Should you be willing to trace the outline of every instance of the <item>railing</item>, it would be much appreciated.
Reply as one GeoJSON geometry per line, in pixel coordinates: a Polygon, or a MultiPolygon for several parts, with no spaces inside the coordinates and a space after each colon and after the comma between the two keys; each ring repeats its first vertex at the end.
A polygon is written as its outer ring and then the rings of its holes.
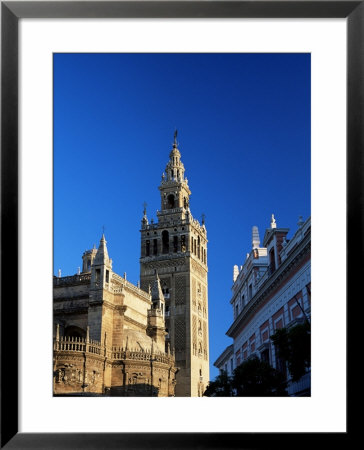
{"type": "Polygon", "coordinates": [[[112,273],[112,280],[114,280],[120,283],[134,292],[141,296],[146,300],[150,301],[150,296],[148,293],[137,287],[124,278],[120,276],[115,273],[112,273]]]}
{"type": "Polygon", "coordinates": [[[174,352],[170,353],[165,353],[158,350],[147,349],[143,351],[139,349],[132,349],[114,346],[110,347],[106,347],[98,341],[92,340],[86,341],[86,338],[72,337],[60,337],[54,341],[54,351],[77,352],[89,353],[97,355],[104,356],[108,359],[113,360],[132,360],[160,362],[166,364],[170,364],[174,363],[174,352]]]}
{"type": "Polygon", "coordinates": [[[92,274],[88,273],[86,274],[82,274],[78,275],[78,274],[72,276],[62,277],[61,278],[55,277],[53,279],[53,285],[56,286],[61,286],[79,284],[89,284],[91,281],[91,275],[92,274]]]}
{"type": "Polygon", "coordinates": [[[59,339],[54,341],[54,351],[63,351],[86,352],[101,355],[105,355],[105,347],[101,345],[101,343],[97,341],[93,340],[86,341],[86,338],[74,337],[65,337],[61,336],[59,339]]]}

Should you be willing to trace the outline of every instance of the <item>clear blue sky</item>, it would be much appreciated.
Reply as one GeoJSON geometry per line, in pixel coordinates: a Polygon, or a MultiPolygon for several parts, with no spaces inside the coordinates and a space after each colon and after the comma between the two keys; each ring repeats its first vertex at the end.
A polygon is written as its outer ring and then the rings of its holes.
{"type": "Polygon", "coordinates": [[[208,238],[210,363],[212,380],[218,373],[212,364],[231,340],[225,334],[232,321],[232,310],[230,305],[233,265],[242,265],[251,247],[251,230],[253,225],[259,226],[261,240],[274,212],[278,226],[289,227],[294,233],[299,215],[306,219],[310,214],[310,54],[54,54],[54,274],[62,268],[62,276],[75,274],[82,261],[82,253],[99,242],[103,225],[114,270],[136,284],[139,278],[140,228],[144,201],[148,203],[147,216],[156,220],[156,210],[160,208],[159,184],[172,146],[174,129],[178,129],[179,147],[191,191],[190,207],[194,217],[199,219],[205,213],[208,238]]]}

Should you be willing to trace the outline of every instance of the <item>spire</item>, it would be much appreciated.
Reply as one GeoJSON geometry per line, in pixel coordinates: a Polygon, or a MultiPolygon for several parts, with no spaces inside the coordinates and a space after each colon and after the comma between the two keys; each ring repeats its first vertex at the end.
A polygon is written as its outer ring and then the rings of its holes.
{"type": "Polygon", "coordinates": [[[153,284],[151,291],[152,299],[153,304],[157,303],[164,302],[164,297],[160,282],[160,279],[158,273],[157,274],[153,284]]]}
{"type": "Polygon", "coordinates": [[[175,130],[174,135],[174,140],[172,149],[169,155],[169,162],[168,162],[165,170],[166,176],[162,177],[162,181],[175,181],[184,182],[184,166],[181,160],[181,154],[178,148],[177,135],[177,130],[175,130]]]}
{"type": "Polygon", "coordinates": [[[101,265],[106,263],[109,264],[110,262],[106,245],[107,243],[103,232],[100,242],[94,261],[93,265],[101,265]]]}
{"type": "Polygon", "coordinates": [[[260,242],[259,231],[257,226],[253,226],[252,229],[252,249],[257,248],[260,246],[260,242]]]}

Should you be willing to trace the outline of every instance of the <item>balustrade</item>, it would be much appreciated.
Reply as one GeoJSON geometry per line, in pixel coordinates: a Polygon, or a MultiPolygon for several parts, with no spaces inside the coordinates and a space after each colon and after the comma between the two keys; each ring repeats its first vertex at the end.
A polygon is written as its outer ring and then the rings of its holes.
{"type": "Polygon", "coordinates": [[[76,337],[66,337],[62,336],[54,341],[54,351],[75,352],[80,352],[103,356],[111,360],[135,360],[159,362],[167,364],[171,364],[174,363],[174,354],[159,352],[153,352],[150,350],[143,351],[131,349],[126,349],[122,347],[115,347],[107,348],[98,341],[92,340],[86,341],[86,338],[76,337]]]}

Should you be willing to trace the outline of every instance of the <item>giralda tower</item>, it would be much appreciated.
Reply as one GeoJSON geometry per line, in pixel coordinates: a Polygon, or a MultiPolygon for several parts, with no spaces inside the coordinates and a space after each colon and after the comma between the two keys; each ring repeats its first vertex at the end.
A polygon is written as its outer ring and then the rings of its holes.
{"type": "Polygon", "coordinates": [[[176,364],[179,370],[176,379],[176,396],[202,396],[209,380],[208,316],[207,247],[207,233],[203,219],[201,225],[198,220],[194,219],[190,211],[190,191],[176,138],[178,133],[175,132],[173,147],[170,153],[168,162],[159,187],[161,198],[161,209],[157,213],[158,223],[148,221],[145,207],[141,228],[141,245],[140,274],[141,288],[147,291],[153,284],[156,274],[159,276],[165,298],[165,315],[167,343],[175,352],[176,364]]]}

